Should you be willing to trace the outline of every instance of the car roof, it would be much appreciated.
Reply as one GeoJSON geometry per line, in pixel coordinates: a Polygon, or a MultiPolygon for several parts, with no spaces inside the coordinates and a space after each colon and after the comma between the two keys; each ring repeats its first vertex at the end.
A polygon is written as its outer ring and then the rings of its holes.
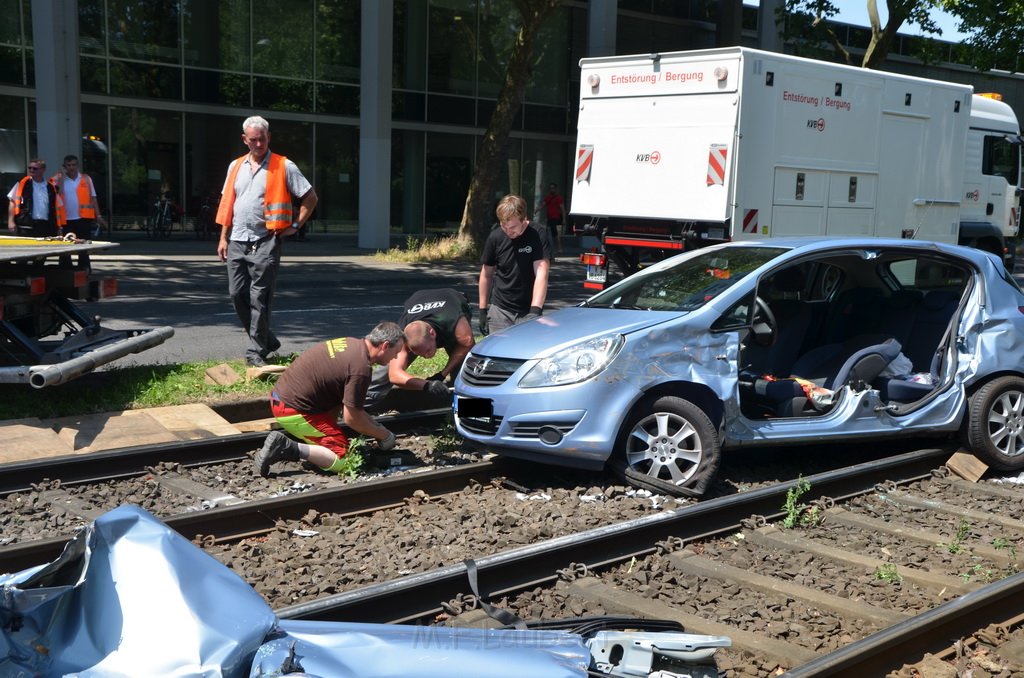
{"type": "Polygon", "coordinates": [[[787,258],[825,250],[850,248],[863,249],[883,249],[888,248],[909,249],[919,251],[933,251],[948,255],[959,256],[978,264],[990,260],[991,254],[972,248],[923,240],[869,237],[829,236],[794,236],[756,240],[733,241],[725,245],[726,249],[738,246],[757,246],[783,248],[791,250],[787,258]]]}

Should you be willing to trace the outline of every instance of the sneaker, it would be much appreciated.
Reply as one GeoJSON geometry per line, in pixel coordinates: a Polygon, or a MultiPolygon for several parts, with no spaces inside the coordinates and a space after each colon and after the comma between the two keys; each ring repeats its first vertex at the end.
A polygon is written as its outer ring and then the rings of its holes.
{"type": "Polygon", "coordinates": [[[268,363],[261,357],[257,355],[247,357],[245,361],[247,366],[252,367],[265,367],[268,363]]]}
{"type": "Polygon", "coordinates": [[[268,477],[271,464],[282,461],[298,461],[300,458],[297,444],[285,435],[277,431],[272,431],[268,435],[263,446],[255,455],[254,461],[260,476],[268,477]]]}

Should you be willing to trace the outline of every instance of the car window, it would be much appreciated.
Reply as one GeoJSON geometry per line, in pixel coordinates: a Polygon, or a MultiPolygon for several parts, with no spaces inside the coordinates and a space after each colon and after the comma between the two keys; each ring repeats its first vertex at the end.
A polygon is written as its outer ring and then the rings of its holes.
{"type": "Polygon", "coordinates": [[[622,308],[669,311],[690,311],[699,308],[733,285],[747,274],[788,250],[781,248],[755,247],[731,247],[699,253],[673,266],[644,271],[636,274],[590,299],[586,305],[593,307],[622,308]]]}
{"type": "Polygon", "coordinates": [[[967,270],[960,266],[944,261],[928,258],[909,258],[889,262],[886,266],[889,276],[898,283],[900,288],[918,290],[924,292],[939,289],[963,289],[966,284],[969,274],[967,270]]]}

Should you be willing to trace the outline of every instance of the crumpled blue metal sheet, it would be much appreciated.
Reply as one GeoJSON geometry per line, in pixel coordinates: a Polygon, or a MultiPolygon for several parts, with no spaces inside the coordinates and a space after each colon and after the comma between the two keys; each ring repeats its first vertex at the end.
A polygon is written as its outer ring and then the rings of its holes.
{"type": "Polygon", "coordinates": [[[578,635],[555,631],[528,631],[342,623],[323,623],[286,620],[279,625],[283,635],[262,645],[253,663],[252,678],[281,675],[281,666],[288,666],[293,647],[297,663],[289,667],[309,675],[337,678],[408,678],[477,678],[481,676],[519,678],[524,676],[573,678],[585,675],[591,655],[578,635]]]}
{"type": "Polygon", "coordinates": [[[289,621],[280,622],[265,601],[234,573],[139,507],[123,506],[109,512],[79,533],[54,562],[0,577],[0,676],[208,676],[213,677],[276,676],[299,673],[336,678],[403,676],[444,677],[495,676],[553,678],[585,676],[590,654],[579,635],[553,631],[508,631],[289,621]]]}
{"type": "Polygon", "coordinates": [[[276,623],[276,616],[260,595],[234,573],[140,508],[124,505],[104,515],[75,536],[58,559],[47,565],[0,577],[0,618],[2,623],[0,675],[155,676],[246,676],[253,653],[276,623]]]}

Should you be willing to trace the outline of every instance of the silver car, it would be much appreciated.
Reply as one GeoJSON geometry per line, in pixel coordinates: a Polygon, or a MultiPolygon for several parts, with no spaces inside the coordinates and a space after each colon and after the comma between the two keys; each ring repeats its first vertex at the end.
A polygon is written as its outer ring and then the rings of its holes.
{"type": "Polygon", "coordinates": [[[960,434],[965,445],[991,467],[1004,470],[1024,469],[1024,294],[996,257],[977,250],[922,241],[848,238],[772,240],[730,243],[678,255],[631,276],[584,302],[490,336],[474,347],[455,382],[455,422],[460,435],[500,454],[590,470],[609,464],[634,485],[667,494],[700,496],[715,476],[724,450],[762,445],[960,434]]]}

